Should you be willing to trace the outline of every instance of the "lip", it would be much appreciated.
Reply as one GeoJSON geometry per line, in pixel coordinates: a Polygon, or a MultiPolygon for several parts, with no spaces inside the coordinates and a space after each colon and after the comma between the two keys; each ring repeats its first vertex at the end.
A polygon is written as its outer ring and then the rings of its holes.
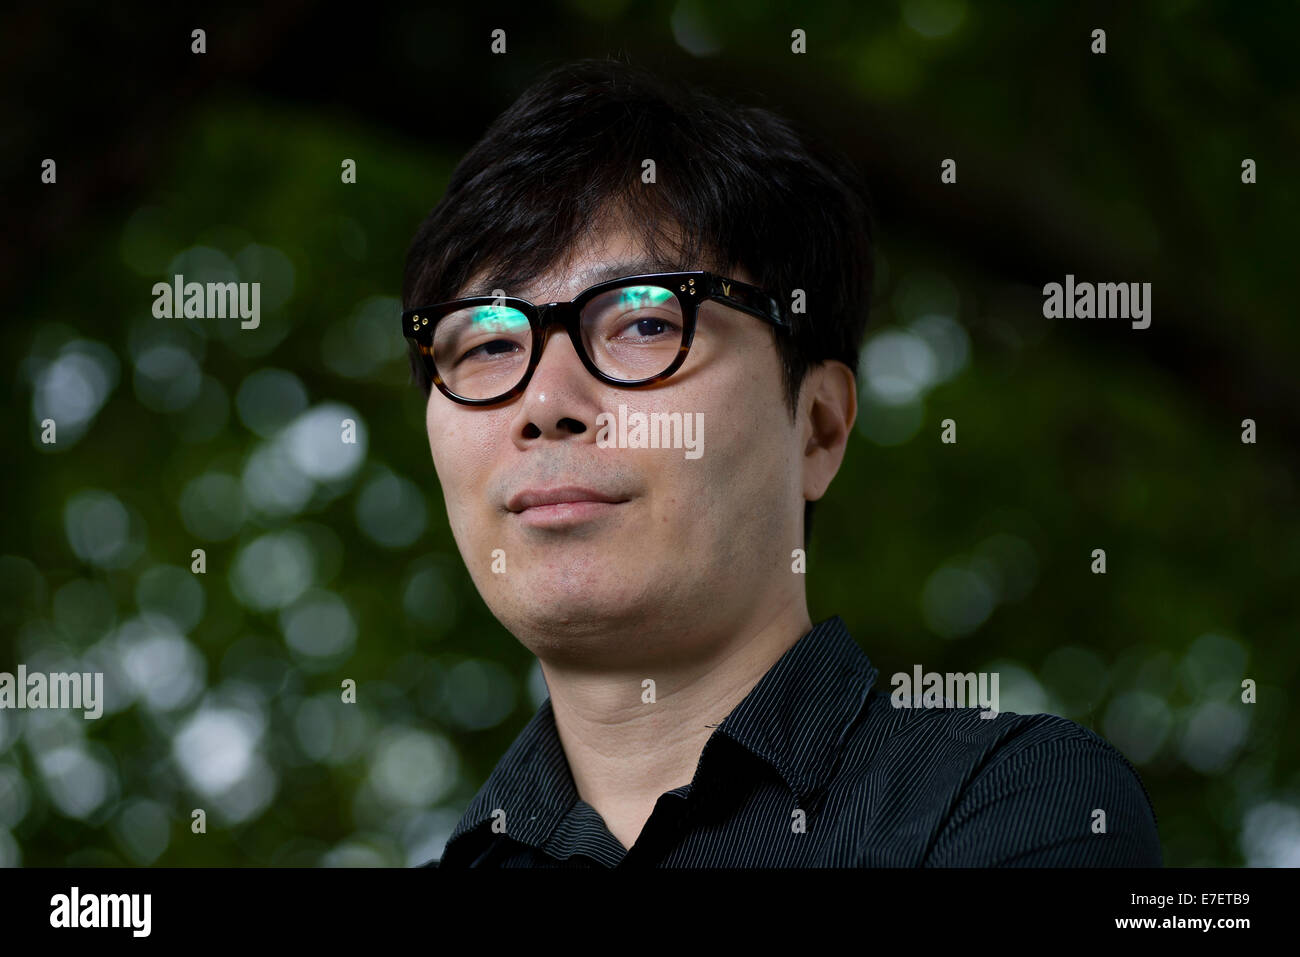
{"type": "Polygon", "coordinates": [[[519,521],[528,527],[554,529],[572,527],[600,518],[613,511],[627,499],[588,488],[575,486],[563,486],[547,489],[525,489],[511,497],[507,505],[508,509],[518,517],[519,521]]]}
{"type": "Polygon", "coordinates": [[[519,491],[509,499],[506,506],[509,511],[517,513],[532,509],[569,504],[618,504],[626,500],[615,495],[580,486],[558,486],[546,489],[529,488],[519,491]]]}
{"type": "Polygon", "coordinates": [[[619,508],[620,503],[614,503],[587,501],[577,501],[535,506],[523,510],[515,514],[519,522],[528,527],[552,529],[570,528],[598,519],[619,508]]]}

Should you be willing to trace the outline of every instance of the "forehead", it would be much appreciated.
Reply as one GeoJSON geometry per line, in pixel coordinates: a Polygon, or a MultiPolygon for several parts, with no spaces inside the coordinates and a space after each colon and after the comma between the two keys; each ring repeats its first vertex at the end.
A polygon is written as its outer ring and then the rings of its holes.
{"type": "Polygon", "coordinates": [[[607,233],[569,254],[533,277],[522,277],[511,273],[508,264],[497,269],[480,271],[461,291],[460,296],[494,295],[499,288],[507,295],[525,298],[538,303],[571,299],[584,289],[595,284],[624,276],[645,273],[677,271],[679,264],[657,260],[649,254],[635,237],[622,230],[607,233]]]}
{"type": "MultiPolygon", "coordinates": [[[[590,286],[625,276],[715,268],[713,263],[684,263],[671,257],[671,252],[657,256],[647,249],[638,236],[624,227],[610,227],[595,234],[592,239],[536,276],[524,277],[512,274],[508,266],[478,272],[459,292],[459,296],[492,295],[499,289],[509,296],[524,298],[537,303],[570,300],[590,286]]],[[[748,281],[749,277],[742,271],[733,271],[732,278],[748,281]]]]}

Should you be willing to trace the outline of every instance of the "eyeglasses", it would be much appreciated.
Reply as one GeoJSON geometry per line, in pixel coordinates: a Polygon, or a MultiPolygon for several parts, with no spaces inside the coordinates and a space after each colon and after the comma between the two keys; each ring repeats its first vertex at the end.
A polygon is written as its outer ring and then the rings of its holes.
{"type": "Polygon", "coordinates": [[[788,331],[791,326],[776,299],[756,286],[703,271],[634,275],[592,285],[570,301],[538,305],[522,298],[484,296],[464,298],[402,312],[403,334],[413,341],[433,383],[448,399],[470,406],[492,405],[522,394],[537,367],[550,325],[562,325],[587,371],[602,383],[627,388],[646,386],[668,378],[683,365],[695,333],[699,302],[712,299],[788,331]]]}

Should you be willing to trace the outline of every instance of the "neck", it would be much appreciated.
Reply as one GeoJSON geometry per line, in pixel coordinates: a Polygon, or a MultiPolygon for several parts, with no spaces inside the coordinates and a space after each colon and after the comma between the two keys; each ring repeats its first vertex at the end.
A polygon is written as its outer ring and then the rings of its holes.
{"type": "Polygon", "coordinates": [[[558,733],[580,797],[600,813],[611,832],[626,847],[632,846],[662,793],[691,782],[705,744],[716,728],[747,695],[778,659],[812,627],[802,594],[779,609],[759,608],[744,621],[717,631],[702,631],[692,636],[693,647],[706,649],[708,653],[659,662],[651,669],[640,665],[635,671],[595,672],[542,661],[558,733]]]}

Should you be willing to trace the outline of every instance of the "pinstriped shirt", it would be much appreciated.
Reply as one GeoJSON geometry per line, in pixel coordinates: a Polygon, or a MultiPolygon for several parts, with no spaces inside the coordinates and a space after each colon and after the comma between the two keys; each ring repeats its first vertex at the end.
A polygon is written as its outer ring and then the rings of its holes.
{"type": "Polygon", "coordinates": [[[631,848],[625,848],[606,826],[599,812],[578,796],[547,698],[510,747],[466,810],[433,867],[739,867],[1161,866],[1155,811],[1135,770],[1119,751],[1094,732],[1058,715],[1003,712],[988,720],[979,707],[895,707],[890,694],[873,688],[878,673],[837,615],[817,624],[789,648],[707,739],[691,783],[663,792],[631,848]]]}

